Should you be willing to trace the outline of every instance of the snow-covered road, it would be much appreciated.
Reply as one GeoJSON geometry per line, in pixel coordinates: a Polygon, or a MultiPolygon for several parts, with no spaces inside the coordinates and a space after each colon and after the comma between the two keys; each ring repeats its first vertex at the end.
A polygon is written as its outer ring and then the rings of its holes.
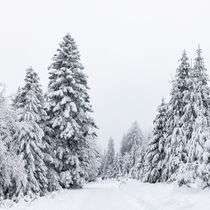
{"type": "Polygon", "coordinates": [[[83,189],[75,190],[63,190],[62,192],[56,193],[46,197],[38,199],[29,204],[22,202],[11,208],[11,210],[176,210],[181,210],[185,209],[194,210],[210,210],[210,190],[205,190],[203,191],[184,187],[180,188],[174,185],[164,184],[145,184],[130,179],[126,184],[119,185],[119,182],[115,181],[102,181],[86,185],[83,189]]]}

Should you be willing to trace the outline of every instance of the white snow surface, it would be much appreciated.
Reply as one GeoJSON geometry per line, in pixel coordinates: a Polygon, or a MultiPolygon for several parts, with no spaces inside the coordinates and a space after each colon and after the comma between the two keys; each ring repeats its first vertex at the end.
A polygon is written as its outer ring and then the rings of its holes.
{"type": "Polygon", "coordinates": [[[210,201],[209,197],[210,193],[210,189],[201,190],[184,187],[179,187],[174,184],[165,184],[161,183],[155,184],[142,183],[135,180],[129,180],[125,182],[110,180],[105,181],[100,181],[87,184],[83,189],[73,190],[64,190],[52,194],[45,197],[39,198],[30,203],[20,202],[11,208],[11,210],[45,210],[187,210],[209,210],[210,206],[210,201]]]}

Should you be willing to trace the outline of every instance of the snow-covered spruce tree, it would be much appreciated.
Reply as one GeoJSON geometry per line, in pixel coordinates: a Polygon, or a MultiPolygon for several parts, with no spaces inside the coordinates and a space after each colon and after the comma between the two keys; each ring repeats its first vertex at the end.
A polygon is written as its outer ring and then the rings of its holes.
{"type": "Polygon", "coordinates": [[[207,118],[208,126],[210,125],[210,89],[208,85],[209,79],[208,75],[207,74],[207,69],[206,69],[204,64],[204,60],[201,54],[202,52],[202,51],[199,46],[197,50],[197,56],[195,59],[194,65],[192,70],[191,77],[193,78],[196,85],[195,90],[196,88],[196,92],[199,94],[200,100],[201,100],[199,105],[201,105],[204,116],[207,118]]]}
{"type": "Polygon", "coordinates": [[[20,195],[21,197],[20,190],[26,183],[26,176],[24,168],[24,164],[22,158],[16,154],[11,146],[14,140],[14,134],[18,131],[18,127],[16,123],[16,115],[8,104],[7,100],[4,96],[2,91],[0,91],[0,199],[10,198],[9,199],[17,200],[20,195]]]}
{"type": "Polygon", "coordinates": [[[16,135],[16,139],[13,148],[16,148],[17,154],[22,156],[24,160],[25,164],[25,168],[27,175],[27,182],[26,187],[22,189],[23,194],[31,196],[36,195],[44,195],[47,191],[48,187],[47,172],[47,168],[44,161],[44,157],[43,148],[44,150],[43,142],[43,138],[44,134],[42,126],[45,113],[43,106],[43,100],[42,91],[39,82],[39,78],[36,72],[30,67],[26,70],[25,85],[19,92],[13,104],[17,114],[18,114],[18,119],[20,128],[18,133],[16,135]]]}
{"type": "Polygon", "coordinates": [[[187,155],[188,155],[186,146],[188,141],[191,137],[192,130],[188,128],[191,125],[189,120],[191,116],[191,113],[187,114],[186,106],[189,104],[187,99],[190,95],[190,88],[188,83],[189,81],[191,68],[185,50],[180,60],[180,64],[176,72],[175,78],[172,82],[171,98],[169,102],[169,106],[167,114],[168,119],[166,125],[167,129],[165,149],[166,149],[166,155],[167,163],[162,173],[162,181],[174,181],[176,178],[178,170],[181,164],[186,163],[187,159],[187,155]]]}
{"type": "Polygon", "coordinates": [[[187,170],[190,174],[184,177],[190,183],[194,183],[203,188],[210,186],[210,149],[209,145],[210,133],[210,118],[209,114],[210,106],[210,96],[209,98],[210,91],[208,85],[209,80],[204,63],[203,58],[201,55],[201,51],[200,46],[197,51],[197,56],[195,60],[193,69],[192,70],[192,76],[194,88],[192,88],[194,91],[194,96],[195,100],[194,107],[194,112],[196,116],[195,123],[194,121],[193,128],[192,137],[188,145],[189,150],[187,170]]]}
{"type": "Polygon", "coordinates": [[[53,130],[52,137],[55,141],[56,146],[55,151],[58,162],[56,169],[60,177],[60,183],[63,188],[77,188],[82,186],[84,181],[88,179],[88,172],[91,167],[91,162],[94,155],[91,155],[95,152],[96,126],[90,114],[92,110],[88,93],[87,76],[83,73],[84,68],[80,62],[80,56],[77,45],[72,37],[68,33],[61,43],[57,53],[53,58],[53,62],[49,69],[48,101],[49,105],[48,116],[49,114],[49,122],[50,126],[53,130]]]}
{"type": "Polygon", "coordinates": [[[158,113],[154,121],[153,126],[154,124],[153,133],[153,137],[149,143],[147,147],[147,149],[145,157],[145,174],[143,180],[143,181],[148,182],[154,183],[156,182],[160,182],[161,180],[162,171],[165,166],[166,161],[165,160],[165,155],[166,157],[165,150],[165,142],[167,115],[166,116],[167,110],[167,105],[164,100],[163,98],[162,101],[160,105],[157,110],[158,113]]]}
{"type": "Polygon", "coordinates": [[[115,174],[114,169],[115,158],[115,154],[114,143],[113,138],[110,138],[108,144],[108,146],[106,156],[104,170],[104,178],[114,178],[115,174]]]}

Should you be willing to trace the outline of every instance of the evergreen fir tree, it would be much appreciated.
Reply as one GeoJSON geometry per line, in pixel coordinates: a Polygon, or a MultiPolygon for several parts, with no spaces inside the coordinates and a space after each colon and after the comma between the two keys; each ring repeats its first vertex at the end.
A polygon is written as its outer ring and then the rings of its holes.
{"type": "Polygon", "coordinates": [[[179,166],[187,161],[187,150],[186,145],[191,136],[191,129],[187,128],[190,124],[189,123],[190,114],[186,113],[186,107],[188,104],[187,98],[189,97],[190,93],[189,81],[191,68],[185,51],[184,50],[180,63],[178,70],[177,68],[176,76],[172,83],[171,98],[169,102],[169,108],[167,113],[168,119],[167,124],[167,128],[166,147],[165,145],[166,151],[167,165],[163,172],[165,180],[169,180],[173,181],[175,178],[179,168],[179,166]],[[187,118],[184,116],[188,116],[187,118]]]}
{"type": "Polygon", "coordinates": [[[197,50],[197,56],[195,59],[194,65],[192,71],[192,78],[193,78],[196,85],[196,91],[199,95],[200,99],[201,100],[199,105],[201,105],[204,116],[207,118],[208,126],[210,125],[210,89],[208,85],[209,79],[208,75],[207,74],[207,70],[204,64],[204,60],[201,54],[202,52],[202,51],[199,46],[197,50]]]}
{"type": "Polygon", "coordinates": [[[42,126],[44,117],[46,113],[43,108],[43,100],[42,91],[39,82],[39,78],[36,72],[31,68],[26,69],[25,85],[18,94],[16,98],[14,103],[15,107],[21,127],[19,131],[16,136],[15,147],[18,154],[22,156],[25,162],[25,168],[27,175],[27,183],[26,187],[22,190],[25,195],[33,196],[34,194],[39,195],[44,195],[47,191],[48,184],[47,175],[47,168],[44,162],[43,143],[43,138],[44,134],[42,126]]]}
{"type": "Polygon", "coordinates": [[[154,121],[153,136],[151,140],[148,145],[146,154],[145,159],[145,172],[144,181],[153,183],[161,181],[162,173],[162,171],[165,166],[165,155],[166,157],[165,150],[166,124],[167,118],[166,114],[167,110],[167,106],[165,103],[164,99],[162,99],[162,102],[157,111],[158,113],[154,121]]]}
{"type": "Polygon", "coordinates": [[[209,159],[210,155],[209,151],[210,123],[210,118],[209,114],[210,106],[210,102],[209,93],[210,95],[208,84],[209,79],[206,73],[206,69],[204,63],[203,57],[201,55],[201,51],[200,46],[197,51],[197,56],[195,60],[194,65],[192,72],[192,76],[194,83],[194,90],[196,97],[196,104],[194,102],[196,119],[195,120],[191,140],[188,145],[189,149],[188,166],[188,171],[191,171],[191,177],[188,176],[189,183],[193,183],[197,182],[200,187],[204,188],[210,185],[210,169],[209,165],[210,163],[209,159]]]}
{"type": "Polygon", "coordinates": [[[91,147],[95,145],[96,132],[95,131],[96,126],[90,114],[92,110],[88,93],[87,78],[83,71],[84,68],[80,62],[80,55],[75,42],[71,36],[68,33],[63,39],[58,50],[58,52],[53,58],[53,62],[49,69],[49,75],[48,97],[49,109],[48,114],[50,127],[54,130],[51,134],[52,139],[55,139],[55,144],[56,146],[55,151],[58,162],[56,167],[57,171],[60,176],[60,185],[65,188],[76,187],[81,187],[88,176],[88,171],[90,168],[91,160],[93,156],[92,153],[97,149],[91,147]]]}

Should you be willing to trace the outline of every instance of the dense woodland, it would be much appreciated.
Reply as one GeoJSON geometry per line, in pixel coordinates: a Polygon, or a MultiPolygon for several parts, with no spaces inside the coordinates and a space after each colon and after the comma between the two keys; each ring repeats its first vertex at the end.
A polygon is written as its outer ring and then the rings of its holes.
{"type": "Polygon", "coordinates": [[[192,66],[190,64],[185,50],[180,60],[175,77],[171,83],[172,87],[168,104],[163,98],[157,109],[157,114],[153,123],[153,130],[150,138],[144,137],[136,121],[123,137],[121,143],[120,151],[115,155],[113,139],[110,139],[107,150],[103,155],[102,162],[100,169],[100,174],[102,178],[108,178],[127,177],[150,183],[163,182],[175,182],[179,185],[194,186],[201,188],[205,188],[210,186],[210,90],[208,84],[209,79],[206,70],[200,47],[197,49],[197,55],[192,66]]]}
{"type": "Polygon", "coordinates": [[[95,181],[98,176],[104,179],[127,177],[150,183],[163,182],[176,182],[180,185],[190,186],[195,185],[204,189],[210,185],[210,105],[208,78],[201,53],[200,47],[192,67],[189,62],[186,52],[183,53],[172,84],[171,95],[169,102],[162,101],[158,107],[152,133],[149,138],[144,136],[136,121],[122,138],[120,151],[115,152],[114,140],[110,137],[107,150],[101,155],[97,146],[97,127],[92,116],[92,109],[88,92],[87,76],[85,75],[84,68],[80,62],[80,56],[77,45],[68,33],[62,40],[49,68],[49,82],[47,92],[43,93],[40,82],[39,77],[32,67],[26,69],[25,85],[19,88],[13,98],[6,97],[3,88],[0,97],[0,196],[2,200],[7,199],[17,201],[22,197],[31,199],[37,196],[43,196],[51,192],[63,189],[81,188],[86,182],[95,181]]]}

